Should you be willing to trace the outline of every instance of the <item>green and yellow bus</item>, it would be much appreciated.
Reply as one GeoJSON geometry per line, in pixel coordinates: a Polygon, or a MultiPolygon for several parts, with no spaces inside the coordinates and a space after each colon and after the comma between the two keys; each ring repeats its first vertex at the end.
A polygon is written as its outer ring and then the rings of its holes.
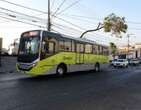
{"type": "Polygon", "coordinates": [[[59,33],[50,32],[42,30],[32,30],[34,31],[29,31],[22,33],[20,40],[18,55],[17,61],[17,65],[16,65],[18,70],[30,75],[54,74],[55,73],[59,75],[62,75],[68,72],[80,71],[94,69],[95,71],[99,71],[100,69],[100,64],[103,64],[108,62],[109,47],[107,46],[101,45],[96,43],[96,42],[83,38],[77,38],[69,36],[64,35],[59,33]]]}

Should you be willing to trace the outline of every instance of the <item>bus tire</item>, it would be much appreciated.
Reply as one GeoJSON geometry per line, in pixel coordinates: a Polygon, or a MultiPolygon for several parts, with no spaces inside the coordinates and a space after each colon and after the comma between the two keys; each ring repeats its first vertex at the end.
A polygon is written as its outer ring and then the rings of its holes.
{"type": "Polygon", "coordinates": [[[62,63],[63,64],[60,64],[58,65],[56,70],[56,74],[60,76],[65,75],[63,74],[67,73],[67,69],[66,65],[62,63]]]}
{"type": "Polygon", "coordinates": [[[95,69],[95,72],[99,72],[100,70],[100,65],[101,64],[97,63],[95,65],[94,71],[95,69]]]}

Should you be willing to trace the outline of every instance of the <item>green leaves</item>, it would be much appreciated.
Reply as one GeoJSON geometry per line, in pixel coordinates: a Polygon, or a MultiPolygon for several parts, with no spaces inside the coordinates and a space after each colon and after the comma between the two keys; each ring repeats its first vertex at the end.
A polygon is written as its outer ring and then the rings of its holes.
{"type": "Polygon", "coordinates": [[[117,50],[117,46],[112,42],[110,42],[111,53],[114,55],[115,55],[117,50]]]}
{"type": "Polygon", "coordinates": [[[103,23],[104,27],[104,31],[107,32],[113,32],[111,33],[117,36],[118,38],[120,34],[121,35],[122,31],[124,33],[126,33],[128,27],[125,21],[125,19],[123,16],[122,18],[117,16],[113,13],[109,15],[110,16],[105,17],[103,23]]]}

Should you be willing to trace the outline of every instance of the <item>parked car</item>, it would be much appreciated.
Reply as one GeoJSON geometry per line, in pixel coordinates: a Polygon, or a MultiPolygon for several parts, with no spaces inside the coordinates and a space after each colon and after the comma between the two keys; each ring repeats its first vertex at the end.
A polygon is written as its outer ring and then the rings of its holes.
{"type": "Polygon", "coordinates": [[[4,48],[2,48],[1,53],[0,51],[1,55],[8,55],[8,50],[4,48]]]}
{"type": "Polygon", "coordinates": [[[134,66],[139,65],[139,60],[137,59],[130,59],[129,62],[129,64],[134,66]]]}
{"type": "Polygon", "coordinates": [[[140,65],[141,63],[141,58],[138,58],[139,62],[140,65]]]}
{"type": "Polygon", "coordinates": [[[113,66],[116,67],[128,67],[128,60],[126,59],[117,59],[117,60],[113,62],[113,66]]]}
{"type": "Polygon", "coordinates": [[[114,59],[110,61],[110,65],[112,65],[113,67],[114,63],[118,60],[116,59],[114,59]]]}

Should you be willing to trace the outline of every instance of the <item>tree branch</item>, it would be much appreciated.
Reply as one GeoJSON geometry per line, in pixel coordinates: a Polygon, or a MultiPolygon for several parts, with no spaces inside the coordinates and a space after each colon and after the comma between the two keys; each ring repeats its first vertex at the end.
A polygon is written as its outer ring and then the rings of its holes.
{"type": "Polygon", "coordinates": [[[82,33],[80,37],[81,39],[86,33],[96,31],[101,29],[105,27],[101,25],[103,24],[99,23],[96,29],[90,30],[88,30],[82,33]]]}

